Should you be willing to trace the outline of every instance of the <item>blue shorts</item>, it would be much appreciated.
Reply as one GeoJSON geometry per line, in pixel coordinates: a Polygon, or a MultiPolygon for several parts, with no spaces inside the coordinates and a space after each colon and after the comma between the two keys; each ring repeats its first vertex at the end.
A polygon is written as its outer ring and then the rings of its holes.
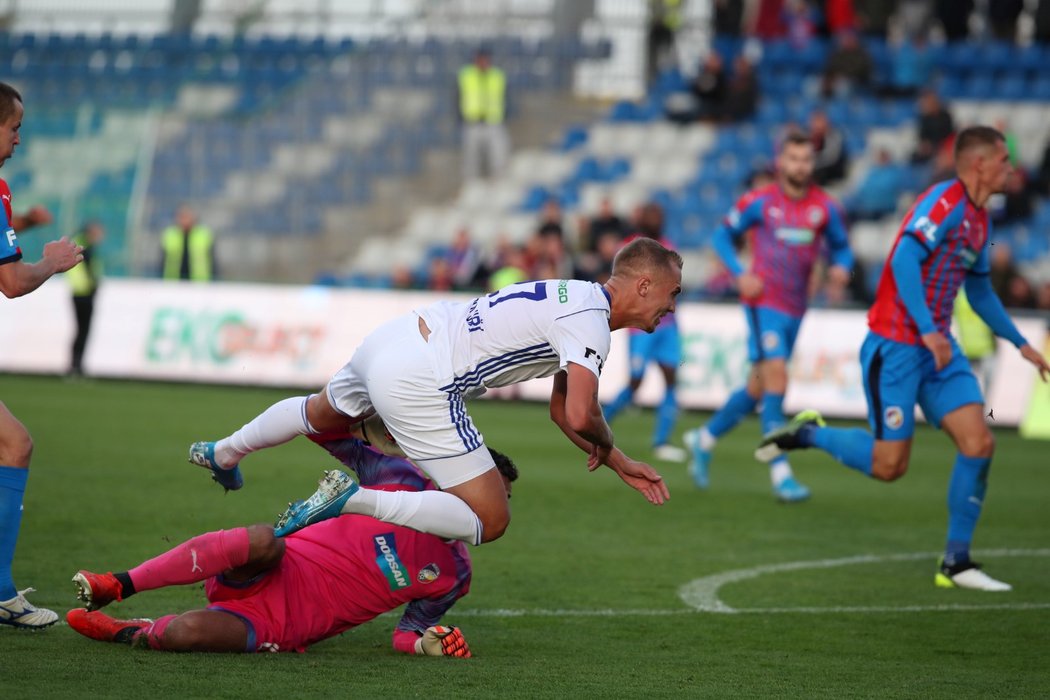
{"type": "Polygon", "coordinates": [[[869,332],[861,349],[861,360],[864,386],[869,408],[869,423],[876,440],[907,440],[913,436],[915,422],[914,409],[917,402],[927,421],[938,428],[946,415],[967,404],[983,404],[983,398],[976,378],[968,361],[952,337],[952,357],[947,366],[936,372],[933,356],[925,346],[900,343],[869,332]]]}
{"type": "Polygon", "coordinates": [[[681,339],[676,323],[659,327],[651,333],[632,333],[629,337],[630,369],[630,376],[635,379],[641,378],[649,362],[654,361],[660,365],[677,369],[681,363],[681,339]]]}
{"type": "Polygon", "coordinates": [[[771,359],[790,359],[802,320],[802,317],[795,317],[769,308],[745,306],[744,310],[749,330],[748,345],[748,358],[753,363],[771,359]]]}

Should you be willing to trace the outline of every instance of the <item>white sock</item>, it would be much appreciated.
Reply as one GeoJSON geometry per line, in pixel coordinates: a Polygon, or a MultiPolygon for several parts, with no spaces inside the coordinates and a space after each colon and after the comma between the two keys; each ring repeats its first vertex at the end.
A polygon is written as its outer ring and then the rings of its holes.
{"type": "Polygon", "coordinates": [[[309,397],[292,397],[276,403],[231,435],[216,442],[215,449],[215,460],[222,468],[231,468],[241,461],[245,456],[261,449],[286,443],[297,436],[315,432],[306,419],[306,402],[309,397]]]}
{"type": "Polygon", "coordinates": [[[482,526],[476,514],[463,500],[449,493],[434,490],[417,492],[405,491],[386,491],[360,488],[345,504],[341,512],[367,515],[386,522],[406,527],[448,539],[458,539],[478,546],[481,542],[482,526]]]}
{"type": "Polygon", "coordinates": [[[698,439],[700,450],[709,451],[713,449],[719,440],[710,433],[706,425],[700,428],[698,439]]]}
{"type": "Polygon", "coordinates": [[[779,459],[770,465],[770,475],[772,483],[774,487],[779,487],[783,481],[793,475],[790,465],[785,459],[779,459]]]}

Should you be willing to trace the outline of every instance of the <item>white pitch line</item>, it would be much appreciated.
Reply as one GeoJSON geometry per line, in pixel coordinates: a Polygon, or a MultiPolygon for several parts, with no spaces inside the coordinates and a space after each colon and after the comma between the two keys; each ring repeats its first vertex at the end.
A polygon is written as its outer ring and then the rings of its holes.
{"type": "MultiPolygon", "coordinates": [[[[820,613],[915,611],[1000,609],[1033,609],[1050,608],[1050,604],[1032,603],[973,605],[888,606],[786,607],[735,609],[721,601],[717,593],[724,585],[754,578],[767,574],[801,570],[831,568],[850,565],[925,559],[935,560],[941,553],[908,553],[884,555],[862,555],[843,558],[779,563],[729,571],[693,580],[679,589],[679,596],[688,606],[699,612],[732,614],[739,613],[820,613]]],[[[1050,557],[1050,549],[1000,549],[975,552],[977,557],[1050,557]]]]}

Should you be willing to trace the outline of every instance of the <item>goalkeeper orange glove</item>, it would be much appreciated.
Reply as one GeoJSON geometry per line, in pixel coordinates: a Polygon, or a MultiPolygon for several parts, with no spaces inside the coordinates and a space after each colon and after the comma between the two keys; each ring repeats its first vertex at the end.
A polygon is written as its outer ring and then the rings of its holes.
{"type": "Polygon", "coordinates": [[[415,644],[415,653],[434,656],[471,657],[470,649],[462,633],[458,628],[449,626],[433,626],[428,628],[415,644]]]}

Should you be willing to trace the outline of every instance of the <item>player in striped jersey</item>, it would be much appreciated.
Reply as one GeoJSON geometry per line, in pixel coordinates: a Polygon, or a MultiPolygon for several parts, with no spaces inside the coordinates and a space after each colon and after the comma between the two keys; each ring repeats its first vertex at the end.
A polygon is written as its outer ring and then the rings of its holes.
{"type": "Polygon", "coordinates": [[[1012,169],[1003,135],[991,127],[977,126],[960,131],[955,143],[956,178],[933,185],[919,197],[902,224],[879,283],[876,300],[869,313],[869,333],[860,351],[871,431],[826,427],[816,412],[804,411],[782,430],[767,434],[761,445],[782,450],[818,446],[846,466],[883,481],[893,481],[906,474],[914,429],[914,410],[917,403],[928,421],[946,432],[958,448],[948,492],[948,532],[944,555],[934,579],[937,586],[1007,591],[1012,587],[987,575],[970,558],[970,544],[983,504],[995,439],[984,421],[982,394],[968,362],[949,332],[955,295],[963,284],[972,308],[997,335],[1013,343],[1046,381],[1050,374],[1047,360],[1025,340],[1004,310],[989,281],[989,218],[985,205],[992,194],[1001,192],[1012,169]]]}
{"type": "MultiPolygon", "coordinates": [[[[711,452],[719,438],[729,432],[761,402],[761,420],[764,433],[784,425],[783,403],[787,385],[787,365],[806,309],[812,271],[825,246],[830,259],[829,282],[843,287],[848,281],[853,262],[843,216],[829,194],[811,182],[814,165],[813,145],[804,133],[787,134],[777,156],[777,182],[748,192],[740,199],[714,234],[714,247],[728,269],[736,277],[749,329],[748,352],[754,369],[745,386],[736,390],[705,426],[685,433],[684,440],[691,453],[689,469],[697,486],[706,489],[711,452]],[[742,266],[731,241],[750,232],[753,260],[749,270],[742,266]]],[[[778,454],[769,459],[772,488],[780,502],[797,502],[809,498],[809,490],[795,479],[786,457],[778,454]]]]}
{"type": "Polygon", "coordinates": [[[388,322],[371,333],[321,393],[279,401],[228,438],[191,445],[189,461],[209,469],[217,481],[228,488],[240,488],[239,460],[252,452],[289,441],[298,435],[343,430],[347,424],[378,414],[401,449],[432,478],[442,491],[389,494],[351,484],[324,503],[312,498],[299,526],[344,512],[360,514],[447,538],[478,544],[501,537],[511,518],[502,481],[464,402],[492,388],[553,375],[550,416],[572,443],[588,453],[588,469],[606,465],[653,504],[660,505],[670,496],[660,475],[650,465],[631,459],[617,448],[597,400],[598,380],[611,344],[611,330],[630,327],[653,331],[663,316],[673,312],[681,289],[681,256],[650,239],[639,239],[621,249],[614,260],[611,279],[603,285],[573,280],[548,280],[515,284],[468,302],[438,302],[388,322]]]}

